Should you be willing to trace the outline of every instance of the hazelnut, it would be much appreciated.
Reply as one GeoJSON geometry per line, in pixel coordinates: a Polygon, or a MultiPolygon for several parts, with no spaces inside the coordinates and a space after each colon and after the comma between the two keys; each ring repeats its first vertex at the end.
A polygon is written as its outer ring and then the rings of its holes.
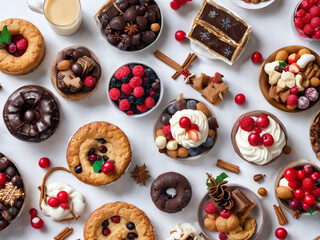
{"type": "Polygon", "coordinates": [[[150,26],[151,31],[155,33],[159,31],[161,27],[160,26],[158,23],[155,23],[151,24],[151,28],[150,26]]]}
{"type": "Polygon", "coordinates": [[[283,50],[279,51],[276,55],[275,60],[278,61],[286,61],[289,55],[287,51],[286,50],[283,50]]]}
{"type": "Polygon", "coordinates": [[[267,190],[264,188],[262,187],[258,189],[258,194],[261,196],[266,196],[267,194],[267,190]]]}
{"type": "Polygon", "coordinates": [[[310,50],[305,48],[301,48],[303,49],[299,50],[298,54],[299,58],[303,55],[306,54],[311,54],[310,50]]]}
{"type": "Polygon", "coordinates": [[[63,71],[67,70],[71,68],[71,61],[69,60],[63,60],[59,62],[57,66],[57,69],[61,71],[63,71]]]}
{"type": "Polygon", "coordinates": [[[312,87],[318,87],[320,85],[320,81],[319,78],[315,77],[314,77],[312,78],[311,78],[310,82],[312,87]]]}
{"type": "Polygon", "coordinates": [[[171,157],[175,159],[175,157],[176,159],[178,155],[178,151],[177,150],[173,151],[175,150],[167,150],[167,154],[171,157]]]}
{"type": "Polygon", "coordinates": [[[156,130],[156,135],[157,137],[161,136],[165,136],[163,132],[162,128],[160,128],[156,130]]]}
{"type": "Polygon", "coordinates": [[[184,158],[188,156],[188,150],[187,149],[183,147],[179,147],[178,150],[178,157],[180,157],[184,158]]]}
{"type": "Polygon", "coordinates": [[[286,155],[290,154],[292,150],[290,146],[285,146],[284,148],[284,152],[286,155]]]}

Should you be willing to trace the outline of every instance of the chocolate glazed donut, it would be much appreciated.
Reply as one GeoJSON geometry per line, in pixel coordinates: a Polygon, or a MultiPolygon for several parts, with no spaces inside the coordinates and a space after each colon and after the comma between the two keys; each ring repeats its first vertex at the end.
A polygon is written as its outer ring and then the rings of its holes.
{"type": "Polygon", "coordinates": [[[3,119],[10,133],[14,136],[21,140],[31,142],[40,142],[49,138],[55,131],[59,124],[60,117],[60,113],[58,101],[50,91],[40,86],[34,85],[28,85],[20,88],[13,93],[8,99],[3,110],[3,119]]]}
{"type": "Polygon", "coordinates": [[[192,189],[190,184],[188,180],[182,175],[178,173],[174,172],[169,172],[162,174],[155,179],[152,184],[151,188],[151,192],[150,192],[152,200],[158,209],[165,212],[170,213],[175,213],[180,211],[188,205],[191,199],[192,195],[192,189]],[[173,188],[176,190],[176,194],[173,196],[167,193],[167,189],[173,188]]]}

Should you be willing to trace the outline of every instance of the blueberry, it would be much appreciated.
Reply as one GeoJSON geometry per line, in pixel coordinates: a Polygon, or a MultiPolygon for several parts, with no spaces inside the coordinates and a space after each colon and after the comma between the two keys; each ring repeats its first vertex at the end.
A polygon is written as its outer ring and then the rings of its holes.
{"type": "Polygon", "coordinates": [[[108,221],[109,220],[106,220],[102,222],[102,224],[103,228],[107,228],[109,224],[108,221]]]}
{"type": "Polygon", "coordinates": [[[138,106],[143,104],[144,102],[144,98],[142,97],[138,98],[137,98],[135,102],[136,105],[138,106]]]}
{"type": "Polygon", "coordinates": [[[213,144],[213,139],[212,138],[208,136],[206,140],[203,144],[204,147],[211,147],[213,144]]]}
{"type": "Polygon", "coordinates": [[[154,75],[154,71],[152,69],[148,68],[145,69],[145,74],[148,78],[152,75],[154,75]]]}
{"type": "Polygon", "coordinates": [[[82,166],[80,165],[76,166],[74,169],[75,173],[79,173],[78,174],[82,172],[82,166]]]}
{"type": "Polygon", "coordinates": [[[189,109],[195,110],[196,108],[196,101],[194,100],[189,100],[188,102],[187,100],[186,108],[189,109]]]}
{"type": "Polygon", "coordinates": [[[157,80],[157,76],[154,74],[153,74],[149,76],[149,81],[152,83],[156,81],[157,80]]]}
{"type": "Polygon", "coordinates": [[[192,148],[188,149],[188,151],[189,155],[193,156],[198,155],[200,151],[199,148],[192,148]]]}
{"type": "Polygon", "coordinates": [[[127,77],[123,77],[125,78],[122,78],[121,82],[124,84],[129,83],[129,82],[131,78],[127,77]]]}
{"type": "Polygon", "coordinates": [[[127,238],[131,240],[135,239],[139,236],[137,234],[133,232],[129,232],[127,235],[127,238]]]}
{"type": "Polygon", "coordinates": [[[116,88],[120,89],[122,84],[122,82],[116,79],[115,80],[114,82],[112,79],[110,86],[112,88],[116,88]]]}
{"type": "Polygon", "coordinates": [[[168,111],[171,115],[175,114],[177,110],[174,108],[174,104],[171,104],[170,106],[169,104],[168,111]]]}
{"type": "Polygon", "coordinates": [[[127,228],[130,230],[136,229],[135,228],[135,224],[131,222],[127,224],[127,228]]]}
{"type": "Polygon", "coordinates": [[[130,95],[128,98],[129,103],[131,104],[135,103],[136,99],[133,95],[130,95]]]}
{"type": "Polygon", "coordinates": [[[88,155],[92,155],[95,154],[95,149],[94,148],[90,148],[89,152],[88,150],[88,155]]]}

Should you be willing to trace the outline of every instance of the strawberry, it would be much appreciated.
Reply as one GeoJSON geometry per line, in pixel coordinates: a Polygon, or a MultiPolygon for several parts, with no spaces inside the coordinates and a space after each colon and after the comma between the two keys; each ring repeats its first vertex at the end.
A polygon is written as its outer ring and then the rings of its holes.
{"type": "Polygon", "coordinates": [[[294,63],[289,66],[289,70],[290,72],[295,74],[299,72],[300,70],[298,65],[296,64],[298,63],[294,63]]]}
{"type": "Polygon", "coordinates": [[[296,63],[298,61],[299,57],[297,53],[292,53],[294,54],[290,54],[288,58],[288,62],[289,64],[296,63]]]}
{"type": "Polygon", "coordinates": [[[194,129],[190,129],[189,131],[188,129],[188,134],[191,140],[195,142],[197,142],[199,139],[198,131],[194,129]]]}
{"type": "Polygon", "coordinates": [[[191,129],[193,129],[197,131],[199,131],[199,128],[197,124],[192,124],[191,127],[191,129]]]}

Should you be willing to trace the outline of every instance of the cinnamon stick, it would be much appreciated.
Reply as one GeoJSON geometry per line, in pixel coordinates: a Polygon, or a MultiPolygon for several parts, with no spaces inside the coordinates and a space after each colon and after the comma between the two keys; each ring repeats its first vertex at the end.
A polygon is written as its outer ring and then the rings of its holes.
{"type": "Polygon", "coordinates": [[[157,58],[174,69],[177,71],[181,70],[182,73],[183,69],[180,65],[170,58],[158,50],[157,49],[154,53],[155,57],[157,58]]]}
{"type": "Polygon", "coordinates": [[[62,230],[59,234],[54,237],[55,240],[63,240],[65,239],[72,234],[73,230],[73,228],[70,228],[66,227],[66,228],[62,230]]]}
{"type": "Polygon", "coordinates": [[[183,68],[180,72],[180,70],[175,73],[172,77],[174,79],[175,79],[181,74],[183,70],[188,68],[191,64],[197,57],[197,55],[193,53],[191,55],[190,52],[187,58],[183,64],[182,67],[183,68]]]}
{"type": "Polygon", "coordinates": [[[229,163],[220,159],[218,159],[216,165],[218,167],[234,173],[239,173],[240,168],[239,167],[239,166],[229,163]]]}
{"type": "Polygon", "coordinates": [[[281,225],[281,226],[287,223],[288,222],[287,219],[284,214],[281,207],[279,206],[273,205],[275,212],[276,215],[278,220],[279,225],[281,225]]]}

